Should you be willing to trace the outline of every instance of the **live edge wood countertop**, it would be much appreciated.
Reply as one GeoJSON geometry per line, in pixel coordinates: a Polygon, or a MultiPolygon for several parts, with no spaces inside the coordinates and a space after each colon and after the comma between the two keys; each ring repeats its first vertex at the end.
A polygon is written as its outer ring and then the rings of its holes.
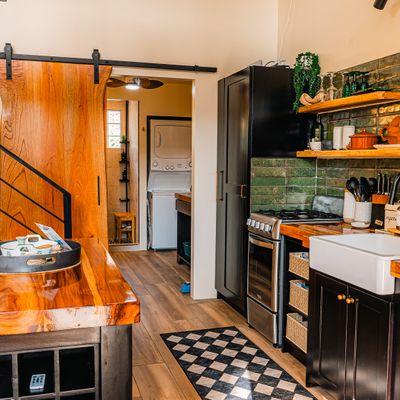
{"type": "Polygon", "coordinates": [[[52,272],[29,274],[0,274],[0,335],[24,334],[113,325],[125,325],[139,322],[139,302],[135,294],[123,277],[119,269],[104,246],[96,239],[78,239],[82,246],[81,264],[73,268],[52,272]]]}

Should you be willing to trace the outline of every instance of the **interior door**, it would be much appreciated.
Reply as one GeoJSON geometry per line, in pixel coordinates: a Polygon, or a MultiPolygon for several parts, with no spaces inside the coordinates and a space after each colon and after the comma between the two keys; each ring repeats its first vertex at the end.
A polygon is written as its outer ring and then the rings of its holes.
{"type": "MultiPolygon", "coordinates": [[[[100,67],[100,84],[94,84],[93,66],[44,62],[12,61],[12,80],[6,80],[5,62],[0,62],[0,143],[6,148],[11,151],[72,194],[72,234],[73,238],[96,237],[107,243],[107,233],[104,137],[104,97],[106,83],[111,71],[111,67],[100,67]]],[[[0,187],[0,208],[17,220],[34,229],[36,221],[53,226],[62,236],[63,232],[62,224],[54,215],[63,218],[62,196],[44,181],[31,173],[26,168],[3,153],[0,159],[0,176],[2,180],[0,187]],[[46,213],[38,204],[51,211],[53,215],[46,213]],[[26,196],[30,197],[34,202],[28,200],[26,196]]],[[[0,239],[11,239],[19,235],[24,235],[29,232],[4,213],[0,213],[0,239]]]]}
{"type": "Polygon", "coordinates": [[[217,290],[234,306],[245,314],[247,254],[247,237],[246,220],[248,216],[249,208],[248,190],[249,168],[248,144],[249,140],[249,79],[247,75],[237,74],[219,82],[219,119],[218,142],[218,179],[217,224],[217,249],[216,262],[217,266],[216,285],[217,290]]]}

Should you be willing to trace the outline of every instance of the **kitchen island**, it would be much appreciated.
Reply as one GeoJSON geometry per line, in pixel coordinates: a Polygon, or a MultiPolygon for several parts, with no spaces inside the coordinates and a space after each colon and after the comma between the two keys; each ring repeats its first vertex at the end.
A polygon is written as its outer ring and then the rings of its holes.
{"type": "Polygon", "coordinates": [[[96,239],[78,239],[82,246],[81,265],[60,271],[29,274],[0,274],[0,399],[16,399],[28,395],[30,399],[112,399],[131,399],[132,354],[131,347],[131,325],[139,321],[139,300],[122,276],[120,271],[103,245],[96,239]],[[30,381],[33,374],[46,374],[44,389],[39,393],[30,391],[30,381]]]}

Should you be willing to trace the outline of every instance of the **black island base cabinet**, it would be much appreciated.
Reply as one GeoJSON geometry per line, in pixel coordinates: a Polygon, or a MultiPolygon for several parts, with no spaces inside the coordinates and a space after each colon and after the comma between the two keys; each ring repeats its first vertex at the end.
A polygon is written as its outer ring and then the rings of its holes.
{"type": "Polygon", "coordinates": [[[309,321],[306,386],[319,385],[330,393],[336,400],[396,400],[400,399],[400,360],[396,336],[400,335],[398,295],[380,297],[310,269],[309,321]]]}

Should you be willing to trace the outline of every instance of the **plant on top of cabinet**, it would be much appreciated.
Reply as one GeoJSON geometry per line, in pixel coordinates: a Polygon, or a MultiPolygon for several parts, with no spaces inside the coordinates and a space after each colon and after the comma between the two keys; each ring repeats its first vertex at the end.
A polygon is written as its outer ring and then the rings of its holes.
{"type": "Polygon", "coordinates": [[[320,86],[320,79],[319,75],[321,70],[319,62],[319,57],[316,53],[307,52],[298,54],[294,68],[293,83],[296,97],[293,108],[296,112],[300,106],[300,99],[303,94],[307,93],[311,99],[317,94],[320,86]]]}

